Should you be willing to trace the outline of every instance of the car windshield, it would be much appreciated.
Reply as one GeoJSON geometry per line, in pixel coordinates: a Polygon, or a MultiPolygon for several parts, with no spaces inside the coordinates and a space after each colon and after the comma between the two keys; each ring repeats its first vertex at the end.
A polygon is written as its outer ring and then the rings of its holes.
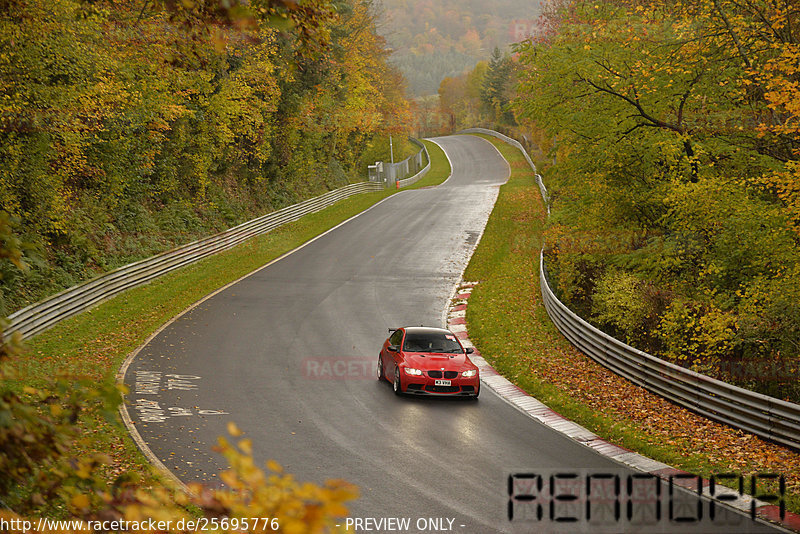
{"type": "Polygon", "coordinates": [[[403,350],[407,352],[422,352],[445,353],[462,353],[463,350],[454,335],[446,333],[415,333],[410,332],[406,333],[403,350]]]}

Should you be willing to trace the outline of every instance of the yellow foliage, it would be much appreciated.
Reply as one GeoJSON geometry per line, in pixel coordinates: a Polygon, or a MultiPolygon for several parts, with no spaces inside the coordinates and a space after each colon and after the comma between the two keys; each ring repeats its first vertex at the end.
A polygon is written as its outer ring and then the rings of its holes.
{"type": "Polygon", "coordinates": [[[737,320],[734,313],[722,310],[713,305],[706,305],[681,299],[675,299],[662,317],[659,325],[658,334],[664,345],[664,355],[675,361],[684,363],[698,371],[718,363],[719,357],[730,353],[736,340],[737,320]]]}
{"type": "Polygon", "coordinates": [[[227,425],[227,430],[230,435],[236,437],[242,436],[242,432],[234,422],[230,421],[227,425]]]}
{"type": "MultiPolygon", "coordinates": [[[[357,488],[342,480],[330,480],[321,485],[298,482],[275,462],[271,460],[266,463],[269,474],[254,465],[249,440],[242,440],[237,450],[225,438],[220,438],[218,450],[229,460],[230,469],[221,474],[221,479],[227,484],[227,489],[211,489],[198,484],[189,485],[189,494],[164,488],[141,489],[114,496],[112,490],[96,493],[79,492],[74,486],[68,503],[72,517],[62,524],[51,523],[50,532],[61,534],[79,531],[91,532],[99,530],[97,517],[105,517],[137,524],[136,531],[144,534],[153,532],[186,533],[200,530],[197,525],[204,524],[210,527],[202,529],[219,532],[264,532],[309,533],[338,532],[336,525],[342,523],[348,514],[346,503],[358,496],[357,488]],[[186,512],[188,505],[200,511],[199,517],[186,512]]],[[[97,462],[84,461],[79,467],[81,478],[94,476],[97,462]]],[[[12,512],[0,509],[0,519],[19,521],[20,528],[11,532],[22,532],[21,524],[27,519],[12,512]]],[[[240,433],[234,424],[231,429],[240,433]]]]}

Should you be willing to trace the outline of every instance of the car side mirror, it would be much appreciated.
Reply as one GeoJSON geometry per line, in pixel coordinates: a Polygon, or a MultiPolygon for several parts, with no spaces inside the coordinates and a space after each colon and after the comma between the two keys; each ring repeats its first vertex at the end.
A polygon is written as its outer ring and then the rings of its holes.
{"type": "Polygon", "coordinates": [[[465,349],[465,353],[467,354],[471,354],[474,353],[474,348],[472,347],[466,347],[465,349]]]}
{"type": "Polygon", "coordinates": [[[393,352],[398,352],[399,350],[399,346],[395,345],[389,345],[387,348],[388,351],[393,352]]]}

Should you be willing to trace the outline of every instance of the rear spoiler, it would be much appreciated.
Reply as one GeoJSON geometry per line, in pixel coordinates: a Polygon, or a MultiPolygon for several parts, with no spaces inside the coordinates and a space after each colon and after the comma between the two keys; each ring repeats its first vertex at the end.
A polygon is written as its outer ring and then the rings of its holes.
{"type": "MultiPolygon", "coordinates": [[[[398,330],[403,327],[397,327],[395,328],[388,328],[388,332],[390,333],[394,332],[398,330]]],[[[419,325],[420,327],[424,327],[424,325],[419,325]]]]}

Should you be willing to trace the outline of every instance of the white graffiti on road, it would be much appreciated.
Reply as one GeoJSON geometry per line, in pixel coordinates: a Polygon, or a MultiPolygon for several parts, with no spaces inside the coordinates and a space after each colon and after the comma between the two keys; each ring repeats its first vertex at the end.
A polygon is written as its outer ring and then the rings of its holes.
{"type": "Polygon", "coordinates": [[[198,382],[203,378],[197,375],[177,374],[167,374],[157,371],[140,370],[136,372],[136,379],[134,387],[134,392],[137,396],[134,406],[136,412],[142,422],[151,423],[162,423],[173,417],[189,417],[198,416],[229,415],[227,411],[212,409],[189,408],[178,406],[162,406],[162,401],[138,397],[145,395],[158,396],[165,391],[200,391],[198,382]]]}

